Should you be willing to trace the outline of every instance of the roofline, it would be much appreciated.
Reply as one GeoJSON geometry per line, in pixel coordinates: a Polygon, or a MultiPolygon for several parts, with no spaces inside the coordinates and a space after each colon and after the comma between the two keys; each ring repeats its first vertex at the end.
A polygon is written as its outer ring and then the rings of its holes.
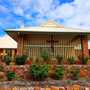
{"type": "Polygon", "coordinates": [[[0,49],[17,49],[17,46],[16,48],[12,48],[11,46],[11,48],[9,47],[10,48],[4,47],[6,48],[0,47],[0,49]]]}
{"type": "Polygon", "coordinates": [[[73,32],[78,33],[90,33],[90,30],[88,29],[83,29],[75,28],[71,28],[65,27],[67,28],[55,27],[26,27],[26,28],[12,29],[8,29],[4,31],[7,32],[48,32],[46,33],[51,32],[57,32],[55,33],[60,32],[66,32],[69,33],[67,32],[71,33],[75,33],[73,32]]]}

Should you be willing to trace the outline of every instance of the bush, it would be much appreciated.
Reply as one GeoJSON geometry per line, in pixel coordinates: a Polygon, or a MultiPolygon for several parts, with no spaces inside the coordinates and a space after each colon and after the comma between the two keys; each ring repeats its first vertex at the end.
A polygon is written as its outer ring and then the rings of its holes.
{"type": "Polygon", "coordinates": [[[11,71],[7,72],[7,77],[10,82],[13,78],[14,80],[16,76],[15,72],[11,71]]]}
{"type": "Polygon", "coordinates": [[[45,50],[41,51],[41,56],[45,62],[47,62],[49,58],[49,52],[45,50]]]}
{"type": "Polygon", "coordinates": [[[9,65],[11,63],[12,59],[12,57],[7,55],[5,57],[4,55],[4,60],[7,65],[9,65]]]}
{"type": "Polygon", "coordinates": [[[27,56],[25,55],[21,55],[23,56],[17,56],[16,59],[16,64],[19,65],[24,65],[25,64],[27,60],[27,56]]]}
{"type": "Polygon", "coordinates": [[[81,62],[82,60],[82,64],[87,64],[88,60],[88,57],[82,57],[81,62]]]}
{"type": "Polygon", "coordinates": [[[80,77],[80,69],[78,68],[72,67],[71,69],[70,67],[69,76],[72,80],[78,80],[80,77]]]}
{"type": "Polygon", "coordinates": [[[62,67],[57,67],[55,71],[55,79],[58,79],[56,80],[61,79],[62,79],[64,75],[64,67],[60,66],[62,67]]]}
{"type": "Polygon", "coordinates": [[[63,57],[58,55],[56,57],[57,61],[58,59],[58,64],[61,64],[63,60],[63,57]]]}
{"type": "Polygon", "coordinates": [[[68,59],[67,59],[69,63],[70,64],[74,64],[75,63],[75,59],[72,55],[72,57],[68,57],[68,59]]]}
{"type": "Polygon", "coordinates": [[[1,64],[0,66],[0,72],[3,72],[4,70],[4,68],[1,64]]]}
{"type": "Polygon", "coordinates": [[[32,65],[30,71],[30,73],[33,79],[36,80],[41,80],[45,79],[48,75],[48,65],[41,65],[43,66],[38,65],[34,64],[36,65],[32,65]]]}

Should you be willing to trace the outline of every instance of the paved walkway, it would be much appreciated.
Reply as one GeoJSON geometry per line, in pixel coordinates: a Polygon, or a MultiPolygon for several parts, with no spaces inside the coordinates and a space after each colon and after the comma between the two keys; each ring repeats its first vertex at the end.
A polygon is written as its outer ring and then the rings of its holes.
{"type": "Polygon", "coordinates": [[[83,82],[80,81],[76,82],[75,80],[73,84],[73,81],[70,85],[70,81],[67,85],[67,82],[65,85],[65,81],[60,82],[62,81],[50,81],[49,83],[49,80],[47,85],[47,82],[44,82],[40,81],[39,84],[36,85],[36,82],[32,81],[28,82],[29,81],[6,81],[4,82],[0,82],[0,90],[90,90],[90,83],[85,81],[86,82],[81,81],[83,82]]]}
{"type": "Polygon", "coordinates": [[[80,87],[79,85],[75,85],[71,87],[67,86],[68,87],[59,87],[53,86],[44,88],[38,87],[11,87],[13,88],[7,87],[0,87],[0,90],[90,90],[90,87],[80,87]]]}

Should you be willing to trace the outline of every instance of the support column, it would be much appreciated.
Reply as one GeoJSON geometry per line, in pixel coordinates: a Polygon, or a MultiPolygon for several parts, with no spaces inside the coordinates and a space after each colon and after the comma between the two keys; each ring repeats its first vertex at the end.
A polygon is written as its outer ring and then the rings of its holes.
{"type": "Polygon", "coordinates": [[[6,54],[6,50],[4,48],[3,50],[3,56],[7,55],[6,54]]]}
{"type": "Polygon", "coordinates": [[[18,42],[17,51],[17,55],[23,55],[23,37],[22,34],[21,36],[19,32],[18,38],[18,42]]]}
{"type": "Polygon", "coordinates": [[[14,61],[15,53],[15,49],[12,49],[12,58],[14,61]]]}
{"type": "Polygon", "coordinates": [[[6,50],[4,48],[3,51],[2,59],[4,59],[4,57],[6,54],[6,50]]]}
{"type": "Polygon", "coordinates": [[[81,44],[82,52],[82,56],[87,56],[88,57],[89,56],[88,43],[88,35],[81,35],[81,44]]]}

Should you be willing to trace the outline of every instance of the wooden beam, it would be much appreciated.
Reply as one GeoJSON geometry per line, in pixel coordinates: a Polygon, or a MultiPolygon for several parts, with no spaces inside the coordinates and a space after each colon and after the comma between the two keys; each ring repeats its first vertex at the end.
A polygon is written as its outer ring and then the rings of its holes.
{"type": "Polygon", "coordinates": [[[70,42],[72,43],[73,42],[80,38],[80,35],[76,35],[76,36],[72,38],[70,42]]]}

